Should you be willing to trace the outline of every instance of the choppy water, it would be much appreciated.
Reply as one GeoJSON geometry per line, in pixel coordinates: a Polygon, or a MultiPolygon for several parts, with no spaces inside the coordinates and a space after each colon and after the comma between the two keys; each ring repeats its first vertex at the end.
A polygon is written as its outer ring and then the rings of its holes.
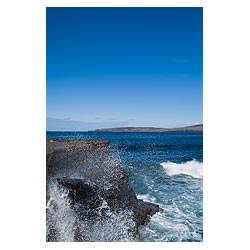
{"type": "MultiPolygon", "coordinates": [[[[164,209],[163,213],[158,213],[152,217],[148,225],[141,230],[139,241],[203,241],[203,190],[202,186],[203,176],[203,134],[199,132],[153,133],[119,133],[97,132],[47,132],[47,139],[67,140],[78,139],[103,140],[109,140],[111,147],[112,157],[120,162],[124,169],[128,174],[130,183],[139,198],[148,201],[159,204],[164,209]]],[[[120,240],[122,241],[133,240],[126,235],[128,225],[124,222],[127,222],[128,212],[115,215],[112,215],[110,221],[100,222],[100,224],[88,228],[89,236],[88,241],[115,241],[120,240]],[[104,227],[109,229],[109,235],[113,235],[112,239],[103,233],[104,227]],[[123,232],[119,235],[119,239],[114,238],[115,232],[123,232]]],[[[66,217],[72,225],[75,217],[68,208],[66,199],[61,199],[58,190],[54,189],[54,199],[59,199],[57,202],[62,204],[65,208],[66,217]]],[[[61,241],[67,241],[67,239],[61,239],[61,241]]]]}

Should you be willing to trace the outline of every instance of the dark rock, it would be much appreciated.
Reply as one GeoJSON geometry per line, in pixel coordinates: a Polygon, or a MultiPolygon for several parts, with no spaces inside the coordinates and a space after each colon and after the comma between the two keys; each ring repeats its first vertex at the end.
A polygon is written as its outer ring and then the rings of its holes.
{"type": "Polygon", "coordinates": [[[87,219],[89,220],[97,216],[97,212],[98,212],[97,208],[101,206],[102,202],[100,194],[100,190],[96,187],[91,186],[80,179],[61,178],[63,179],[57,179],[58,184],[62,187],[68,191],[68,198],[70,199],[72,208],[76,211],[80,217],[80,219],[87,219]]]}

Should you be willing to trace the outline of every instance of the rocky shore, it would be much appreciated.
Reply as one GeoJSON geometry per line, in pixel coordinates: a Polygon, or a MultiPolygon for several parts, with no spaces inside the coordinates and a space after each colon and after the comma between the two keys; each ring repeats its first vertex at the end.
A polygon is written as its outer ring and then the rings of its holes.
{"type": "MultiPolygon", "coordinates": [[[[83,223],[87,222],[92,224],[96,221],[102,221],[112,213],[116,214],[126,210],[130,216],[133,222],[133,226],[129,229],[133,236],[137,238],[140,227],[146,224],[149,220],[151,216],[160,210],[158,205],[142,201],[136,197],[135,193],[128,181],[128,177],[120,165],[110,159],[109,141],[93,141],[79,140],[77,141],[47,141],[46,150],[47,191],[47,224],[51,224],[47,228],[47,241],[60,241],[60,229],[54,215],[52,213],[60,213],[60,205],[52,195],[52,189],[55,185],[63,191],[64,196],[70,209],[69,211],[77,215],[77,223],[74,221],[72,236],[72,241],[91,241],[84,230],[80,228],[83,223]]],[[[65,211],[60,219],[64,220],[67,216],[65,211]]]]}

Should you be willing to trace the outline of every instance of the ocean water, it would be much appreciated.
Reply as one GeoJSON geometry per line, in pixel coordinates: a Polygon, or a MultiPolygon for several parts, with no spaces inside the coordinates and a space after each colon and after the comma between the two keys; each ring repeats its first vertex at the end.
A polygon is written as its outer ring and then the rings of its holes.
{"type": "MultiPolygon", "coordinates": [[[[140,236],[137,241],[164,242],[170,242],[203,241],[203,235],[203,136],[202,132],[175,132],[153,133],[133,133],[89,132],[47,132],[47,139],[66,140],[76,140],[80,139],[99,140],[108,140],[110,144],[112,158],[120,163],[129,177],[129,181],[139,199],[159,204],[163,211],[154,215],[148,224],[141,229],[140,236]]],[[[103,223],[101,227],[97,226],[93,231],[95,234],[89,236],[89,241],[118,241],[114,238],[106,240],[105,235],[96,235],[99,227],[100,233],[104,233],[102,227],[109,228],[109,235],[116,236],[116,231],[123,232],[123,237],[119,236],[120,241],[133,241],[126,236],[126,215],[112,215],[113,220],[103,223]]],[[[66,218],[71,212],[65,204],[66,218]]],[[[69,223],[75,215],[70,215],[69,223]]],[[[61,199],[60,203],[64,204],[65,200],[61,199]]],[[[62,196],[58,195],[57,199],[62,196]]]]}

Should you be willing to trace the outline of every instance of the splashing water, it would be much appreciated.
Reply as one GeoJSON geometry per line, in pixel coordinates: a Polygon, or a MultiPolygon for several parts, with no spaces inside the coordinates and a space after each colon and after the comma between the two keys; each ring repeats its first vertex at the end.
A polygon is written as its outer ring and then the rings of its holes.
{"type": "Polygon", "coordinates": [[[81,219],[79,215],[72,206],[69,198],[67,190],[63,188],[54,182],[49,187],[49,200],[47,204],[47,222],[46,235],[47,241],[69,242],[78,241],[110,242],[116,241],[120,241],[124,242],[129,241],[134,241],[132,229],[134,228],[135,224],[132,218],[132,212],[128,210],[121,210],[114,212],[111,211],[106,201],[102,197],[102,203],[98,209],[98,216],[93,219],[81,219]]]}
{"type": "Polygon", "coordinates": [[[65,189],[61,188],[55,183],[51,183],[49,190],[49,194],[50,198],[47,204],[47,222],[46,235],[47,241],[57,241],[61,242],[66,241],[74,241],[74,236],[75,232],[74,227],[77,222],[77,216],[71,208],[70,202],[68,197],[68,193],[65,189]]]}

